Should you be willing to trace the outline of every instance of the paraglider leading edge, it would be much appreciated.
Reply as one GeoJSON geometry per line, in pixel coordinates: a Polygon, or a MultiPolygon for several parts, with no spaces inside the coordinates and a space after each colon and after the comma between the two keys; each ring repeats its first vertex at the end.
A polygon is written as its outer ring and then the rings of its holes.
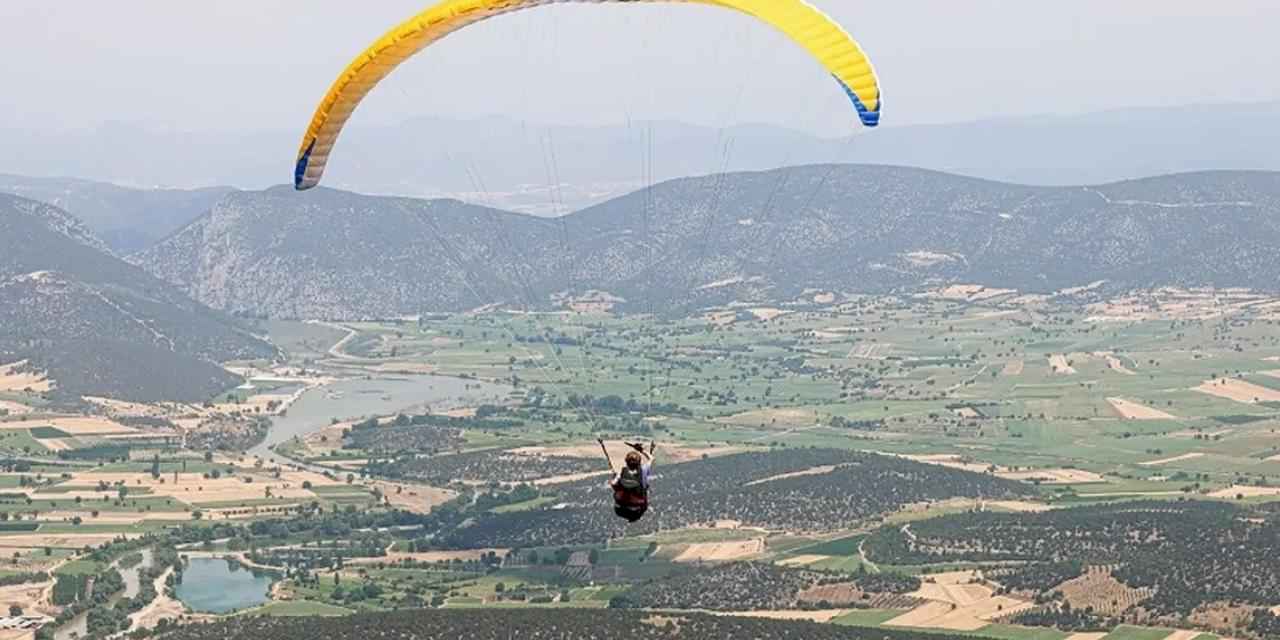
{"type": "Polygon", "coordinates": [[[494,16],[556,3],[688,2],[721,7],[745,13],[773,26],[800,45],[829,71],[852,101],[863,125],[874,128],[879,122],[882,104],[878,78],[873,67],[859,46],[841,26],[805,0],[442,0],[388,32],[351,62],[334,83],[316,110],[301,143],[294,168],[294,185],[297,190],[306,190],[319,184],[330,154],[343,127],[365,96],[399,65],[438,40],[469,25],[494,16]]]}

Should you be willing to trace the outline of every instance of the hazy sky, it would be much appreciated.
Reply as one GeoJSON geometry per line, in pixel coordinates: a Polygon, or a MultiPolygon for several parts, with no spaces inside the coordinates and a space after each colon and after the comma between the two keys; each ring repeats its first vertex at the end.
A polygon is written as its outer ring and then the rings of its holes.
{"type": "MultiPolygon", "coordinates": [[[[1122,107],[1280,99],[1274,64],[1280,57],[1280,2],[1271,0],[905,0],[814,0],[863,43],[881,74],[886,98],[885,125],[957,121],[993,116],[1078,112],[1122,107]]],[[[302,129],[324,90],[349,59],[388,27],[428,5],[428,0],[216,0],[3,0],[0,4],[0,40],[7,54],[0,59],[0,118],[25,127],[82,127],[110,120],[146,123],[184,130],[302,129]]],[[[690,6],[568,5],[528,11],[476,25],[431,48],[390,77],[358,114],[352,125],[393,122],[411,117],[504,115],[540,122],[609,124],[626,118],[683,120],[697,123],[766,122],[835,135],[846,133],[855,119],[839,88],[803,52],[759,22],[719,9],[690,6]]]]}

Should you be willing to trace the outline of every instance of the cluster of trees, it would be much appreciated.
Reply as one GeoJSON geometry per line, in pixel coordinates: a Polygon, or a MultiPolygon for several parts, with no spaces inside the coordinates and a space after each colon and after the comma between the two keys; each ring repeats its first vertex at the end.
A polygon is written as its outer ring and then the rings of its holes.
{"type": "Polygon", "coordinates": [[[693,609],[719,611],[780,610],[798,608],[800,592],[819,583],[826,575],[817,572],[788,568],[765,563],[741,562],[678,573],[637,586],[611,599],[609,605],[613,609],[693,609]]]}
{"type": "Polygon", "coordinates": [[[617,395],[609,395],[597,397],[587,394],[569,393],[566,398],[568,407],[605,415],[629,414],[633,413],[684,416],[692,416],[692,410],[673,403],[650,402],[643,400],[625,399],[617,395]]]}
{"type": "Polygon", "coordinates": [[[874,420],[854,420],[846,418],[842,416],[835,416],[831,418],[831,426],[835,428],[862,431],[878,431],[884,429],[885,423],[884,419],[874,420]]]}
{"type": "Polygon", "coordinates": [[[182,565],[177,553],[172,546],[160,542],[160,537],[146,536],[132,540],[117,539],[89,552],[85,558],[102,564],[106,567],[92,574],[58,574],[52,593],[53,603],[64,607],[53,623],[40,629],[36,637],[41,640],[53,638],[54,629],[67,623],[76,616],[85,612],[88,637],[105,637],[128,628],[130,615],[144,607],[157,597],[154,581],[170,567],[180,572],[182,565]],[[139,592],[132,597],[119,599],[112,603],[111,599],[125,588],[123,577],[115,567],[134,567],[144,559],[137,550],[153,545],[152,564],[139,570],[139,592]],[[115,565],[109,564],[118,559],[115,565]]]}
{"type": "MultiPolygon", "coordinates": [[[[664,466],[650,493],[654,512],[631,528],[639,533],[657,529],[690,526],[726,519],[737,520],[747,525],[790,530],[826,531],[844,529],[897,510],[904,504],[958,497],[1022,496],[1032,491],[1028,486],[988,476],[882,456],[827,449],[793,449],[730,455],[664,466]],[[828,466],[836,467],[831,472],[785,477],[781,476],[828,466]]],[[[449,548],[500,547],[596,543],[605,539],[616,526],[609,492],[602,489],[598,478],[555,486],[555,506],[503,514],[478,514],[462,527],[442,530],[436,542],[449,548]]]]}
{"type": "MultiPolygon", "coordinates": [[[[59,575],[53,591],[53,602],[64,607],[52,623],[41,628],[36,634],[37,640],[51,639],[55,628],[63,625],[82,613],[89,612],[90,623],[100,621],[100,614],[95,617],[95,611],[111,609],[107,604],[113,595],[125,587],[122,575],[113,568],[109,567],[93,575],[59,575]]],[[[95,635],[95,626],[89,626],[89,635],[95,635]]],[[[99,632],[106,630],[98,627],[99,632]]]]}
{"type": "Polygon", "coordinates": [[[455,482],[510,483],[529,482],[543,478],[606,470],[602,459],[553,456],[535,456],[511,454],[498,449],[463,453],[438,455],[424,458],[416,457],[404,457],[391,461],[371,464],[367,467],[371,473],[394,478],[408,478],[440,486],[448,485],[455,482]]]}
{"type": "Polygon", "coordinates": [[[452,640],[458,638],[477,640],[506,640],[515,636],[550,640],[597,640],[601,638],[638,638],[660,640],[718,640],[724,638],[750,638],[754,640],[777,640],[803,638],[807,640],[959,640],[960,636],[942,633],[856,628],[802,621],[790,621],[685,613],[655,615],[649,612],[614,610],[603,616],[599,610],[567,608],[563,609],[407,610],[329,618],[232,617],[210,623],[190,624],[166,633],[164,637],[171,640],[223,640],[227,638],[254,638],[262,640],[313,640],[317,638],[414,638],[420,640],[452,640]]]}
{"type": "Polygon", "coordinates": [[[255,446],[265,438],[270,426],[270,418],[263,416],[218,415],[207,419],[201,422],[198,429],[188,431],[186,437],[186,446],[193,450],[245,451],[255,446]]]}
{"type": "Polygon", "coordinates": [[[1274,561],[1280,551],[1280,523],[1251,518],[1243,510],[1226,503],[1187,500],[1175,502],[1146,501],[1058,510],[1038,514],[964,513],[911,524],[910,530],[884,527],[867,539],[866,550],[876,561],[897,564],[929,564],[959,561],[1028,561],[1048,564],[1028,567],[1025,572],[1000,580],[1029,588],[1050,589],[1058,579],[1074,577],[1074,563],[1116,565],[1113,576],[1131,588],[1154,588],[1154,596],[1141,603],[1146,612],[1156,616],[1181,617],[1210,602],[1225,601],[1271,606],[1280,601],[1280,565],[1274,561]]]}
{"type": "Polygon", "coordinates": [[[1119,621],[1102,617],[1090,609],[1073,609],[1068,602],[1055,602],[1030,609],[1014,616],[1011,621],[1016,624],[1027,626],[1052,627],[1067,632],[1102,632],[1110,630],[1119,625],[1119,621]]]}
{"type": "Polygon", "coordinates": [[[1249,624],[1249,631],[1262,638],[1273,638],[1280,637],[1280,616],[1273,614],[1269,609],[1259,609],[1254,611],[1253,616],[1249,624]]]}
{"type": "Polygon", "coordinates": [[[1033,562],[1008,571],[991,575],[1010,591],[1048,592],[1065,582],[1080,577],[1085,571],[1084,563],[1075,558],[1058,562],[1033,562]]]}
{"type": "Polygon", "coordinates": [[[31,583],[43,582],[49,580],[49,574],[45,572],[19,572],[0,576],[0,586],[7,586],[31,583]]]}
{"type": "Polygon", "coordinates": [[[430,453],[459,448],[466,442],[462,430],[458,428],[426,426],[387,426],[374,429],[351,429],[344,440],[344,445],[348,447],[377,453],[388,452],[425,452],[430,453]]]}
{"type": "Polygon", "coordinates": [[[921,588],[922,582],[919,577],[911,575],[891,572],[873,573],[867,573],[862,566],[859,566],[858,573],[854,583],[861,591],[872,593],[904,594],[913,592],[921,588]]]}

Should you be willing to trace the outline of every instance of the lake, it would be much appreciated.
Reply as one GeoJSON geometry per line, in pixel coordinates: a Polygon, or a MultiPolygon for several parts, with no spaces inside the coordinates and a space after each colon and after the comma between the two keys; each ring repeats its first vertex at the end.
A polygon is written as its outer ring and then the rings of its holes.
{"type": "Polygon", "coordinates": [[[368,379],[347,380],[309,390],[287,409],[287,415],[272,418],[271,428],[264,441],[250,450],[251,454],[271,460],[275,459],[268,447],[314,432],[330,424],[333,419],[346,419],[411,411],[424,411],[428,407],[441,408],[479,404],[485,402],[496,403],[506,398],[511,387],[485,382],[433,375],[387,376],[368,379]]]}
{"type": "Polygon", "coordinates": [[[180,584],[176,588],[176,597],[194,611],[220,614],[259,606],[269,601],[269,591],[274,579],[271,575],[246,568],[234,560],[196,557],[189,559],[180,584]]]}

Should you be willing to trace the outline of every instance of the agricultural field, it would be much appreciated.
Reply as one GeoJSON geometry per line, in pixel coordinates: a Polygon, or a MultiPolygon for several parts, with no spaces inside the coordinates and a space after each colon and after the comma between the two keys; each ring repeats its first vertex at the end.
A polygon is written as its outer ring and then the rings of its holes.
{"type": "MultiPolygon", "coordinates": [[[[833,633],[1021,638],[1173,637],[1179,625],[1238,638],[1265,637],[1280,596],[1265,566],[1280,496],[1280,346],[1268,307],[1201,292],[1156,292],[1139,304],[953,291],[912,298],[859,298],[765,309],[715,309],[680,317],[494,312],[342,324],[271,321],[262,328],[288,355],[288,361],[233,363],[248,382],[197,405],[86,398],[80,412],[41,404],[39,385],[3,390],[0,425],[0,551],[16,574],[108,577],[116,548],[139,543],[273,571],[269,600],[221,619],[333,616],[421,608],[452,610],[630,609],[719,611],[743,622],[698,617],[698,624],[817,624],[833,633]],[[988,551],[1010,522],[1052,538],[1135,509],[1151,515],[1129,526],[1161,528],[1164,547],[1115,549],[1101,544],[1057,554],[1011,539],[988,551]],[[629,527],[613,516],[604,483],[610,473],[598,437],[615,465],[629,449],[622,442],[657,442],[654,505],[646,519],[629,527]],[[1247,541],[1241,553],[1180,572],[1160,562],[1173,558],[1210,558],[1225,540],[1247,541]],[[1191,597],[1211,574],[1218,600],[1191,597]]],[[[157,574],[156,596],[136,618],[147,626],[214,616],[191,610],[157,574]]],[[[38,587],[11,587],[24,606],[53,618],[67,611],[38,587]]]]}

